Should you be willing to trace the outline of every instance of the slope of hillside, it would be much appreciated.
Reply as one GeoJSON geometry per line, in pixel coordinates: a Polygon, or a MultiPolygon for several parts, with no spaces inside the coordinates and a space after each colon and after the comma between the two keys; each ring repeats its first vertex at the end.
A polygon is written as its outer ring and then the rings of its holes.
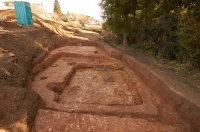
{"type": "MultiPolygon", "coordinates": [[[[0,26],[5,30],[0,30],[0,101],[0,127],[12,129],[17,129],[17,125],[20,125],[27,129],[32,125],[34,115],[37,109],[37,104],[39,97],[31,91],[27,89],[29,83],[31,71],[32,67],[43,59],[47,54],[51,50],[57,47],[60,47],[65,44],[73,45],[75,43],[79,44],[84,43],[90,45],[93,43],[90,40],[76,35],[80,33],[77,29],[70,29],[60,23],[53,21],[45,20],[33,15],[33,26],[29,27],[23,27],[17,24],[15,15],[14,10],[5,10],[0,12],[0,16],[4,19],[0,22],[0,26]],[[18,124],[13,125],[17,120],[18,124]],[[26,114],[26,116],[23,115],[26,114]]],[[[89,35],[86,32],[85,35],[89,35]]]]}

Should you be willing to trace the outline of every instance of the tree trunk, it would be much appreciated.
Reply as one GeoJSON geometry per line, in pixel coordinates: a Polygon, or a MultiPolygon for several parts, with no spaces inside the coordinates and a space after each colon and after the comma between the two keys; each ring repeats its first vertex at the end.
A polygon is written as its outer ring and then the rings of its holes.
{"type": "Polygon", "coordinates": [[[128,45],[127,39],[128,35],[126,32],[125,32],[124,31],[123,38],[123,44],[126,48],[128,45]]]}

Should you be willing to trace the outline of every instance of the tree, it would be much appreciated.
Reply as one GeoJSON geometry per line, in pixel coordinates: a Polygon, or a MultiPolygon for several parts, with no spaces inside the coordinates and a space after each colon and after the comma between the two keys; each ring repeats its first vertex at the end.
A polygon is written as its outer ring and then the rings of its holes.
{"type": "Polygon", "coordinates": [[[58,0],[55,0],[54,7],[54,13],[57,14],[58,19],[64,21],[64,22],[68,22],[69,20],[67,16],[68,15],[63,14],[58,0]]]}
{"type": "Polygon", "coordinates": [[[78,18],[79,23],[83,26],[85,26],[85,24],[89,24],[92,19],[90,16],[84,15],[79,15],[78,18]]]}
{"type": "Polygon", "coordinates": [[[157,55],[171,60],[177,60],[182,62],[183,59],[185,63],[191,63],[192,65],[200,68],[200,39],[199,35],[200,25],[200,0],[103,0],[100,4],[103,10],[103,18],[105,21],[103,28],[114,33],[119,36],[124,45],[127,46],[133,44],[144,49],[149,49],[157,55]]]}
{"type": "Polygon", "coordinates": [[[135,13],[137,5],[137,0],[102,0],[101,4],[100,5],[104,10],[103,18],[107,21],[104,23],[104,27],[116,34],[120,37],[123,38],[123,43],[126,47],[128,44],[128,40],[132,39],[134,37],[129,35],[131,34],[129,33],[134,32],[134,31],[136,27],[135,22],[136,24],[135,13]]]}
{"type": "Polygon", "coordinates": [[[59,14],[57,15],[62,15],[64,13],[62,13],[60,5],[58,0],[55,0],[54,7],[54,13],[59,14]]]}

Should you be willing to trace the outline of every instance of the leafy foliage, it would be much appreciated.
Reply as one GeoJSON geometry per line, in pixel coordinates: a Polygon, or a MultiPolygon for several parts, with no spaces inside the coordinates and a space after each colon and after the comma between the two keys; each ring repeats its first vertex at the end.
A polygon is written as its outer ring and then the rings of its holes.
{"type": "Polygon", "coordinates": [[[102,0],[101,4],[100,4],[104,12],[103,18],[105,19],[104,28],[118,35],[121,40],[126,41],[130,45],[136,45],[140,44],[139,48],[140,47],[144,47],[143,49],[152,51],[155,55],[163,57],[170,60],[177,60],[182,63],[189,63],[194,66],[200,68],[200,0],[102,0]]]}
{"type": "Polygon", "coordinates": [[[92,21],[92,17],[84,15],[80,15],[79,14],[78,21],[82,26],[86,26],[84,25],[87,24],[91,21],[92,21]]]}
{"type": "Polygon", "coordinates": [[[58,19],[64,21],[64,22],[68,22],[68,18],[67,15],[63,14],[58,0],[55,0],[54,5],[54,12],[58,17],[58,19]]]}
{"type": "Polygon", "coordinates": [[[57,15],[62,15],[62,13],[60,5],[58,0],[55,0],[54,5],[54,13],[59,14],[57,15]]]}

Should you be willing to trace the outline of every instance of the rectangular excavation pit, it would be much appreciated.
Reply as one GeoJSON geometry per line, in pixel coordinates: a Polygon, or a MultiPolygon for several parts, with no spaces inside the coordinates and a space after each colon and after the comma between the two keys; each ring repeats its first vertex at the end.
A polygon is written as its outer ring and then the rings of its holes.
{"type": "MultiPolygon", "coordinates": [[[[54,54],[59,54],[59,52],[66,53],[64,56],[59,56],[43,71],[35,77],[32,89],[38,93],[47,104],[41,108],[44,110],[39,110],[36,117],[36,131],[66,131],[70,130],[75,131],[88,131],[92,127],[93,130],[102,131],[106,129],[98,125],[103,125],[108,124],[108,131],[112,130],[131,131],[147,130],[164,131],[164,130],[175,131],[180,128],[180,131],[187,129],[189,126],[184,127],[184,123],[178,119],[171,109],[160,107],[160,99],[155,103],[156,98],[150,91],[144,92],[144,88],[146,91],[146,86],[140,82],[135,74],[133,73],[123,64],[115,59],[109,57],[104,54],[101,56],[100,52],[96,51],[96,48],[89,48],[89,53],[86,48],[80,46],[76,52],[76,47],[71,47],[69,53],[68,51],[69,47],[65,47],[54,54]],[[81,124],[90,124],[87,126],[77,126],[77,122],[81,124]],[[178,124],[182,125],[177,127],[174,125],[178,124]],[[84,52],[84,56],[80,56],[84,52]],[[141,126],[137,125],[141,122],[141,126]],[[167,117],[162,115],[167,114],[167,117]],[[62,90],[57,91],[59,88],[62,90]],[[77,56],[74,54],[80,54],[77,56]]],[[[49,57],[51,58],[51,53],[49,57]]]]}
{"type": "Polygon", "coordinates": [[[115,105],[138,105],[144,103],[138,94],[137,90],[133,87],[130,88],[120,73],[124,71],[112,71],[109,69],[105,67],[101,66],[98,66],[93,68],[87,69],[77,69],[73,77],[70,81],[69,85],[67,85],[60,96],[59,101],[59,103],[66,104],[79,103],[84,104],[115,105]]]}
{"type": "MultiPolygon", "coordinates": [[[[70,97],[66,99],[68,100],[74,98],[69,95],[69,93],[75,91],[79,86],[73,84],[74,86],[68,84],[75,81],[72,80],[77,79],[76,75],[79,75],[79,71],[86,70],[86,72],[89,72],[89,76],[97,76],[105,74],[104,77],[98,78],[96,84],[101,85],[97,82],[101,82],[103,87],[102,88],[94,86],[95,87],[90,87],[90,84],[95,84],[89,77],[88,80],[84,80],[85,77],[81,79],[85,81],[75,82],[77,83],[87,82],[89,83],[85,85],[89,88],[85,92],[83,96],[87,96],[89,101],[91,96],[91,102],[84,102],[86,103],[90,103],[94,104],[101,100],[100,98],[110,97],[106,100],[114,100],[109,103],[104,104],[112,105],[125,104],[129,105],[136,104],[141,104],[141,98],[137,97],[138,92],[133,93],[135,89],[130,89],[129,92],[131,93],[122,93],[128,89],[129,89],[126,83],[118,72],[123,72],[123,67],[122,65],[107,59],[84,58],[68,57],[61,57],[43,71],[37,75],[32,83],[32,89],[41,96],[44,101],[48,104],[60,102],[66,102],[61,99],[66,97],[70,97]],[[97,99],[94,100],[95,97],[98,92],[102,95],[97,99]],[[65,90],[71,87],[70,92],[65,90]],[[125,90],[120,90],[121,85],[125,90]],[[115,93],[109,94],[109,90],[115,93]],[[116,103],[117,99],[118,102],[123,101],[120,103],[116,103]],[[65,87],[64,94],[62,92],[65,87]],[[65,97],[65,92],[68,92],[65,97]],[[104,93],[100,92],[102,89],[104,93]],[[95,91],[93,95],[90,94],[95,91]],[[111,77],[109,74],[113,74],[111,77]],[[113,78],[112,76],[117,76],[113,78]],[[113,80],[116,78],[117,80],[113,80]],[[121,84],[118,83],[121,82],[121,84]]],[[[88,76],[84,72],[83,76],[88,76]]],[[[81,101],[77,102],[80,103],[81,101]]],[[[73,96],[76,97],[76,95],[73,96]]]]}

